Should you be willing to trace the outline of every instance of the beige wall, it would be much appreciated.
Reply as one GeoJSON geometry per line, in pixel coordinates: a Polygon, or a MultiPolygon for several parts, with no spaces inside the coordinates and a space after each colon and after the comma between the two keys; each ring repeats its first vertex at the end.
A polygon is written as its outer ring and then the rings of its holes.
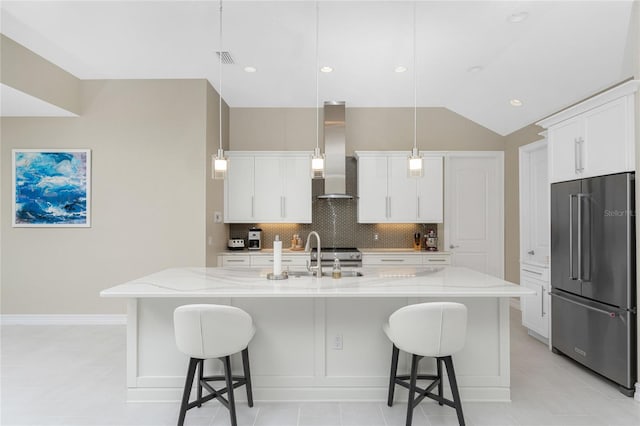
{"type": "MultiPolygon", "coordinates": [[[[230,114],[230,150],[312,150],[316,143],[316,120],[314,108],[232,108],[230,114]]],[[[347,106],[346,113],[346,145],[347,155],[352,155],[355,150],[410,150],[413,144],[413,108],[351,108],[347,106]]],[[[421,150],[504,150],[504,137],[497,134],[445,108],[418,108],[418,145],[421,150]]],[[[319,145],[323,145],[321,130],[319,145]]],[[[320,116],[320,127],[322,127],[322,116],[320,116]]]]}
{"type": "Polygon", "coordinates": [[[316,143],[316,117],[314,108],[232,108],[230,112],[230,150],[312,150],[316,143]]]}
{"type": "Polygon", "coordinates": [[[82,81],[84,113],[78,118],[1,118],[2,204],[1,278],[2,288],[2,314],[101,313],[125,313],[124,300],[100,299],[99,291],[122,282],[172,266],[204,266],[206,261],[205,248],[205,216],[206,148],[207,81],[203,80],[82,81]],[[92,150],[92,228],[11,228],[11,150],[15,148],[88,148],[92,150]]]}
{"type": "Polygon", "coordinates": [[[0,81],[4,84],[76,114],[81,114],[80,80],[53,64],[49,62],[5,36],[0,34],[0,49],[2,57],[0,61],[0,81]]]}
{"type": "Polygon", "coordinates": [[[532,124],[528,126],[510,134],[505,137],[505,163],[504,167],[505,175],[505,199],[504,203],[505,215],[505,279],[512,282],[519,283],[519,257],[520,253],[519,226],[519,147],[542,139],[544,138],[538,134],[544,130],[538,126],[532,124]]]}
{"type": "MultiPolygon", "coordinates": [[[[410,150],[413,145],[413,108],[347,108],[346,121],[347,153],[358,150],[410,150]]],[[[418,148],[423,150],[504,150],[504,141],[502,136],[463,117],[445,108],[418,108],[417,114],[418,120],[417,134],[418,148]]]]}

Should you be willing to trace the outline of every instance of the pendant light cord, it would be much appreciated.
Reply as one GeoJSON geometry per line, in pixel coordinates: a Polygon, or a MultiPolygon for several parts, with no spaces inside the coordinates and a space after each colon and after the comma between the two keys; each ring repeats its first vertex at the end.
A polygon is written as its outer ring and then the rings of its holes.
{"type": "Polygon", "coordinates": [[[315,3],[316,15],[315,13],[316,23],[316,41],[315,39],[316,47],[315,51],[316,57],[316,65],[315,69],[316,83],[316,154],[319,150],[319,116],[320,112],[319,105],[319,6],[317,0],[315,3]]]}
{"type": "Polygon", "coordinates": [[[218,90],[219,94],[219,150],[222,150],[222,92],[222,53],[223,55],[222,46],[222,38],[223,34],[222,25],[223,22],[222,17],[223,9],[222,4],[222,0],[220,0],[219,5],[219,86],[218,90]]]}
{"type": "Polygon", "coordinates": [[[417,72],[416,39],[416,3],[414,0],[413,7],[413,58],[414,62],[413,67],[414,98],[414,152],[417,152],[417,72]]]}

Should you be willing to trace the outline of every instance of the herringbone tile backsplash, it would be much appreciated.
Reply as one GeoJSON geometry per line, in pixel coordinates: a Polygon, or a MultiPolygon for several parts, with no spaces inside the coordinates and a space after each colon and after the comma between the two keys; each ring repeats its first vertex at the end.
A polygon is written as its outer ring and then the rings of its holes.
{"type": "MultiPolygon", "coordinates": [[[[351,200],[343,199],[317,199],[316,196],[323,193],[323,181],[314,179],[313,183],[312,224],[267,224],[263,223],[247,224],[231,224],[229,228],[229,238],[247,238],[248,229],[254,226],[262,229],[262,242],[263,248],[271,248],[276,235],[280,235],[284,248],[289,247],[292,234],[299,234],[305,243],[309,232],[314,230],[319,233],[323,247],[391,248],[412,248],[414,232],[418,232],[423,236],[428,229],[437,229],[438,235],[439,250],[442,249],[443,234],[441,225],[431,224],[357,224],[357,197],[351,200]]],[[[347,193],[353,195],[357,194],[356,171],[356,160],[352,157],[348,157],[346,170],[347,184],[347,193]]]]}

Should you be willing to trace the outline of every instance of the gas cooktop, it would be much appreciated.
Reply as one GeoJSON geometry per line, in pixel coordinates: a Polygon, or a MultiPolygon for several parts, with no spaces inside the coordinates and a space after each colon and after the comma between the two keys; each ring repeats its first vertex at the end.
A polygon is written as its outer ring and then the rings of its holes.
{"type": "MultiPolygon", "coordinates": [[[[327,264],[331,264],[335,259],[339,259],[341,263],[347,266],[361,266],[362,262],[362,253],[357,248],[347,247],[321,247],[321,262],[327,264]]],[[[317,248],[313,248],[311,252],[311,261],[313,262],[317,261],[317,248]]]]}

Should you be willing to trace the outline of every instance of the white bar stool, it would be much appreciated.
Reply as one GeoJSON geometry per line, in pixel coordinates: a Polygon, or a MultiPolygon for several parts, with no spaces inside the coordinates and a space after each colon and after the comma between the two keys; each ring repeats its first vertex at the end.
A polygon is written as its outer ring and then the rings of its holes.
{"type": "Polygon", "coordinates": [[[215,397],[230,411],[231,426],[237,426],[234,393],[234,389],[245,384],[249,408],[253,406],[248,350],[247,345],[256,332],[250,315],[239,308],[223,305],[195,304],[178,307],[174,312],[174,327],[176,343],[179,350],[190,358],[178,422],[178,426],[183,426],[187,409],[198,407],[215,397]],[[203,376],[204,359],[219,358],[224,364],[224,376],[203,376]],[[242,352],[244,376],[232,376],[230,355],[242,352]],[[196,370],[198,366],[197,399],[189,403],[191,390],[196,370]],[[225,380],[226,388],[216,390],[210,386],[208,382],[225,380]],[[203,387],[210,393],[202,397],[203,387]],[[226,392],[228,399],[223,397],[226,392]]]}
{"type": "Polygon", "coordinates": [[[393,344],[391,368],[388,397],[388,406],[392,406],[393,402],[395,386],[397,384],[409,389],[406,425],[411,426],[413,410],[425,397],[435,400],[441,405],[445,404],[456,409],[459,425],[465,425],[460,398],[451,355],[463,348],[466,336],[467,318],[467,308],[463,304],[448,302],[436,302],[410,305],[397,310],[389,318],[389,322],[383,326],[384,331],[393,344]],[[400,349],[412,355],[411,375],[397,376],[398,357],[400,349]],[[436,358],[437,375],[418,375],[418,362],[425,356],[436,358]],[[454,401],[443,398],[442,366],[444,361],[454,401]],[[415,385],[417,380],[432,380],[426,390],[415,385]],[[437,395],[431,392],[437,386],[437,395]]]}

